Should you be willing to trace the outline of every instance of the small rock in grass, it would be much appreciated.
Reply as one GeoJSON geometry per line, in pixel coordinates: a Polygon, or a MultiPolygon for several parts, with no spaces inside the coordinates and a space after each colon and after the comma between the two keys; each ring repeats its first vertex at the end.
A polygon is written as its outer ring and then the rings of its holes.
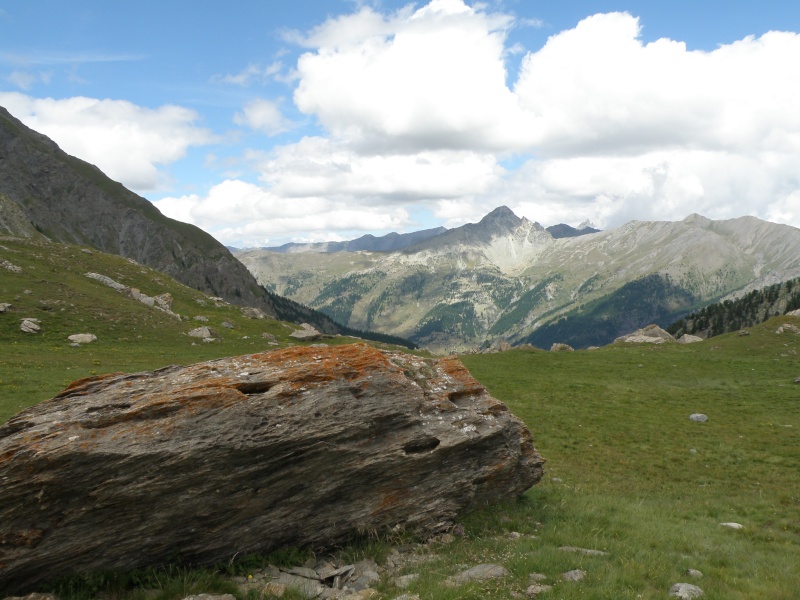
{"type": "Polygon", "coordinates": [[[27,333],[38,333],[41,329],[40,325],[41,321],[39,319],[31,318],[21,318],[20,331],[27,333]]]}
{"type": "Polygon", "coordinates": [[[529,580],[531,584],[538,583],[543,581],[547,579],[547,575],[540,573],[531,573],[529,576],[529,580]]]}
{"type": "Polygon", "coordinates": [[[413,594],[403,594],[393,599],[396,600],[420,600],[420,599],[419,595],[413,594]]]}
{"type": "Polygon", "coordinates": [[[686,583],[676,583],[669,589],[669,596],[683,600],[691,600],[703,596],[704,593],[702,589],[694,585],[686,583]]]}
{"type": "Polygon", "coordinates": [[[608,556],[608,552],[598,550],[581,548],[577,547],[569,546],[562,546],[558,550],[569,552],[578,553],[589,556],[608,556]]]}
{"type": "Polygon", "coordinates": [[[689,416],[689,419],[696,422],[704,422],[708,421],[708,416],[704,414],[698,413],[694,413],[689,416]]]}
{"type": "Polygon", "coordinates": [[[68,336],[68,340],[73,343],[80,344],[86,344],[91,343],[97,340],[97,338],[94,334],[88,333],[81,333],[68,336]]]}
{"type": "Polygon", "coordinates": [[[525,594],[529,597],[534,597],[538,594],[548,592],[552,590],[552,586],[543,584],[531,584],[527,589],[525,594]]]}
{"type": "Polygon", "coordinates": [[[743,529],[744,527],[743,525],[738,523],[732,522],[723,522],[725,523],[720,523],[720,527],[721,526],[737,530],[743,529]]]}
{"type": "Polygon", "coordinates": [[[473,581],[482,581],[490,579],[506,577],[510,574],[504,567],[494,564],[481,564],[466,570],[450,579],[453,584],[458,585],[473,581]]]}
{"type": "Polygon", "coordinates": [[[701,578],[703,577],[703,573],[698,570],[690,568],[686,570],[685,574],[690,577],[697,579],[701,578]]]}
{"type": "Polygon", "coordinates": [[[563,572],[561,576],[564,581],[570,581],[575,582],[583,580],[587,574],[584,570],[576,569],[564,573],[563,572]]]}

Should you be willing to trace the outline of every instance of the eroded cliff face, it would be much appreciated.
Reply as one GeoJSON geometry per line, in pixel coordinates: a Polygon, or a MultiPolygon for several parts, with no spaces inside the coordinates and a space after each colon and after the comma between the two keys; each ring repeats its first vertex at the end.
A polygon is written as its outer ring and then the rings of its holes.
{"type": "MultiPolygon", "coordinates": [[[[276,314],[271,304],[254,278],[225,247],[199,228],[167,218],[149,202],[107,177],[96,167],[67,154],[48,138],[28,128],[0,106],[0,193],[5,197],[4,203],[14,202],[26,219],[21,220],[15,209],[15,219],[1,219],[4,233],[28,237],[34,229],[54,241],[89,245],[105,252],[121,255],[168,274],[185,284],[238,305],[259,307],[271,315],[276,314]]],[[[10,208],[0,214],[11,214],[10,208]]]]}
{"type": "Polygon", "coordinates": [[[486,391],[456,358],[433,360],[404,354],[382,352],[362,343],[348,346],[294,348],[136,374],[113,374],[75,382],[49,401],[20,413],[0,428],[0,588],[20,592],[56,575],[95,569],[127,569],[162,563],[177,554],[192,563],[209,564],[243,553],[270,550],[286,545],[328,546],[344,542],[357,533],[399,526],[426,533],[443,529],[465,511],[523,493],[543,476],[543,460],[535,451],[529,429],[486,391]]]}

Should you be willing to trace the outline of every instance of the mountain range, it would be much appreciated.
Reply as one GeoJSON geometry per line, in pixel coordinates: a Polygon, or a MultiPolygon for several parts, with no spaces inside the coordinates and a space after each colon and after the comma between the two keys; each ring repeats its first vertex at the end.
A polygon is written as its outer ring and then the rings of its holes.
{"type": "MultiPolygon", "coordinates": [[[[399,250],[416,245],[428,239],[440,236],[448,231],[444,226],[402,234],[394,232],[378,237],[371,234],[367,234],[354,240],[342,241],[307,243],[289,243],[275,247],[263,247],[262,250],[285,253],[320,252],[353,252],[360,251],[387,252],[399,250]]],[[[545,228],[554,238],[575,237],[600,231],[587,223],[583,223],[577,229],[564,223],[545,228]]],[[[229,248],[233,252],[240,252],[239,248],[229,248]]]]}
{"type": "Polygon", "coordinates": [[[361,329],[372,329],[401,336],[436,350],[464,351],[507,340],[513,344],[530,343],[544,348],[557,341],[581,347],[608,343],[620,335],[652,322],[667,325],[692,310],[743,289],[762,287],[800,275],[800,229],[747,217],[717,222],[695,214],[677,222],[630,222],[618,228],[571,237],[558,237],[537,223],[518,217],[504,205],[487,214],[480,222],[448,230],[395,251],[283,252],[258,249],[240,251],[235,254],[268,289],[320,310],[340,322],[361,329]]]}
{"type": "Polygon", "coordinates": [[[267,314],[288,321],[309,322],[325,333],[361,333],[371,331],[406,338],[437,351],[465,351],[505,342],[546,347],[557,341],[580,347],[601,345],[650,322],[666,325],[712,302],[800,276],[800,229],[747,217],[716,222],[695,214],[679,222],[634,222],[603,232],[583,223],[578,229],[563,224],[545,228],[500,206],[478,222],[451,229],[437,228],[411,233],[320,244],[293,244],[273,249],[230,250],[199,228],[164,217],[151,203],[109,178],[94,166],[63,152],[52,140],[26,127],[0,106],[0,235],[80,244],[126,257],[165,273],[194,288],[237,305],[259,307],[267,314]]]}

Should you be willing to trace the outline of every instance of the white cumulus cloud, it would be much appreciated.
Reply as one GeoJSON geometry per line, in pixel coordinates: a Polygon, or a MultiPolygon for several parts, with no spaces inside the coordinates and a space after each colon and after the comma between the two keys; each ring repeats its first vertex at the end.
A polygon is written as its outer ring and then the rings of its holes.
{"type": "Polygon", "coordinates": [[[234,122],[240,125],[246,126],[254,130],[260,131],[268,135],[273,136],[291,129],[291,124],[289,120],[285,118],[280,109],[280,102],[263,99],[256,99],[247,103],[244,107],[242,112],[238,113],[234,116],[234,122]]]}
{"type": "Polygon", "coordinates": [[[161,212],[172,218],[198,225],[225,243],[246,247],[278,245],[291,240],[320,241],[339,239],[342,232],[346,233],[345,237],[357,236],[370,231],[401,229],[410,223],[408,211],[400,205],[393,208],[360,206],[327,198],[310,196],[289,199],[272,193],[257,185],[239,180],[226,180],[212,187],[205,196],[191,195],[165,198],[153,203],[161,212]]]}

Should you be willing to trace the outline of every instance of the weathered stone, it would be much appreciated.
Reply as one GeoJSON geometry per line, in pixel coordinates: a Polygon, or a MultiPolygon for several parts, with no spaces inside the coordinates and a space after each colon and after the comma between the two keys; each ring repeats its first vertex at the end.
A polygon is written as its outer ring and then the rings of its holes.
{"type": "Polygon", "coordinates": [[[200,322],[206,323],[209,321],[208,317],[207,317],[203,315],[198,315],[193,317],[193,320],[200,322]]]}
{"type": "Polygon", "coordinates": [[[295,567],[288,570],[289,574],[295,575],[311,579],[321,580],[318,574],[315,569],[304,567],[295,567]]]}
{"type": "Polygon", "coordinates": [[[165,293],[154,297],[156,305],[166,311],[171,312],[173,304],[173,296],[169,293],[165,293]]]}
{"type": "Polygon", "coordinates": [[[567,552],[577,553],[589,556],[608,556],[608,552],[592,549],[587,549],[578,547],[570,546],[563,546],[558,549],[567,552]]]}
{"type": "Polygon", "coordinates": [[[702,589],[692,584],[686,583],[676,583],[669,589],[669,596],[683,600],[690,600],[705,595],[702,589]]]}
{"type": "Polygon", "coordinates": [[[496,348],[496,352],[506,352],[511,350],[512,348],[511,344],[506,340],[502,340],[497,344],[496,348]]]}
{"type": "Polygon", "coordinates": [[[686,575],[693,578],[698,579],[702,578],[704,574],[700,571],[695,569],[690,568],[685,571],[686,575]]]}
{"type": "Polygon", "coordinates": [[[109,277],[100,274],[94,273],[86,273],[85,276],[100,282],[101,283],[118,291],[122,291],[127,289],[127,286],[119,283],[109,277]]]}
{"type": "Polygon", "coordinates": [[[231,594],[220,594],[216,595],[212,594],[207,594],[199,594],[187,596],[182,600],[236,600],[235,596],[231,594]]]}
{"type": "Polygon", "coordinates": [[[279,577],[273,582],[283,586],[287,589],[293,590],[299,594],[304,598],[315,598],[322,593],[324,587],[317,579],[311,579],[288,573],[281,573],[279,577]]]}
{"type": "Polygon", "coordinates": [[[583,580],[587,574],[584,570],[576,569],[575,570],[571,570],[561,574],[561,576],[564,581],[575,582],[583,580]]]}
{"type": "Polygon", "coordinates": [[[697,343],[705,340],[701,337],[697,336],[688,334],[684,334],[676,341],[681,344],[686,344],[697,343]]]}
{"type": "Polygon", "coordinates": [[[651,324],[630,334],[619,337],[615,340],[615,343],[648,343],[659,344],[669,342],[675,342],[673,336],[655,324],[651,324]]]}
{"type": "Polygon", "coordinates": [[[0,313],[2,313],[9,312],[12,307],[13,306],[9,303],[0,303],[0,313]]]}
{"type": "Polygon", "coordinates": [[[740,530],[744,528],[742,524],[734,522],[722,522],[724,523],[720,523],[720,526],[726,527],[731,529],[740,530]]]}
{"type": "Polygon", "coordinates": [[[188,336],[204,339],[213,339],[218,338],[218,334],[214,330],[207,326],[203,326],[192,330],[188,332],[188,336]]]}
{"type": "Polygon", "coordinates": [[[301,341],[312,341],[316,340],[320,338],[322,334],[312,326],[306,323],[303,323],[300,330],[293,331],[289,336],[294,339],[301,341]]]}
{"type": "Polygon", "coordinates": [[[796,335],[800,333],[800,328],[799,328],[793,324],[789,323],[783,323],[775,332],[776,334],[791,333],[796,335]]]}
{"type": "Polygon", "coordinates": [[[552,586],[544,584],[531,584],[526,590],[526,595],[529,597],[534,597],[542,593],[548,592],[552,590],[552,586]]]}
{"type": "Polygon", "coordinates": [[[232,323],[228,321],[224,321],[221,323],[221,327],[222,326],[229,329],[234,329],[235,327],[236,326],[232,323]]]}
{"type": "Polygon", "coordinates": [[[241,312],[244,317],[254,319],[265,319],[269,316],[262,310],[258,308],[252,307],[242,307],[241,312]]]}
{"type": "Polygon", "coordinates": [[[265,584],[262,589],[265,594],[269,596],[276,597],[282,597],[286,592],[286,585],[272,581],[265,584]]]}
{"type": "Polygon", "coordinates": [[[796,309],[798,310],[793,310],[786,313],[786,316],[789,316],[800,317],[800,309],[796,309]]]}
{"type": "Polygon", "coordinates": [[[473,581],[482,581],[490,579],[502,578],[508,576],[509,572],[505,568],[500,565],[492,564],[481,564],[464,571],[451,578],[452,583],[456,585],[461,585],[473,581]]]}
{"type": "Polygon", "coordinates": [[[22,269],[6,260],[0,259],[0,266],[12,272],[19,273],[23,270],[22,269]]]}
{"type": "Polygon", "coordinates": [[[112,374],[76,381],[51,400],[22,411],[0,427],[0,540],[0,591],[23,591],[57,575],[100,569],[130,569],[164,563],[177,554],[192,564],[215,564],[242,552],[267,552],[286,546],[328,547],[345,542],[357,531],[385,531],[397,526],[428,536],[467,510],[520,494],[541,479],[543,462],[534,449],[529,429],[476,381],[456,358],[433,360],[400,353],[381,352],[365,344],[312,348],[297,347],[138,374],[112,374]]]}
{"type": "Polygon", "coordinates": [[[88,333],[80,333],[68,336],[68,340],[73,343],[78,344],[86,344],[94,342],[98,339],[94,334],[88,333]]]}
{"type": "Polygon", "coordinates": [[[694,413],[689,416],[689,419],[696,422],[704,422],[708,421],[708,416],[704,414],[700,413],[694,413]]]}
{"type": "Polygon", "coordinates": [[[553,343],[550,349],[551,352],[571,352],[575,349],[567,344],[561,343],[553,343]]]}
{"type": "Polygon", "coordinates": [[[32,333],[34,334],[40,332],[41,329],[40,320],[35,318],[21,318],[20,329],[21,331],[27,333],[32,333]]]}

